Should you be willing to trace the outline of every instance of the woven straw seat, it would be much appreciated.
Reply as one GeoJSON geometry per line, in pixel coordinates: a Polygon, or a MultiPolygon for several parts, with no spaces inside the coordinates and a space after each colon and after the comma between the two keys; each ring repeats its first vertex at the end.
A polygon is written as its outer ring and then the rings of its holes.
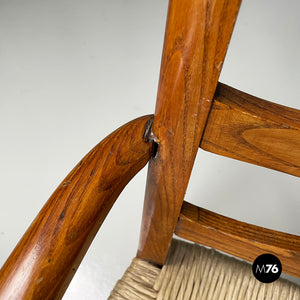
{"type": "Polygon", "coordinates": [[[255,279],[252,273],[250,264],[208,248],[194,244],[188,243],[173,239],[166,263],[161,269],[142,259],[134,258],[131,264],[121,279],[117,283],[110,295],[109,300],[161,300],[165,299],[174,300],[200,299],[211,300],[247,300],[262,299],[269,300],[273,299],[296,300],[300,299],[300,287],[293,283],[284,279],[280,279],[272,283],[266,284],[262,283],[255,279]]]}

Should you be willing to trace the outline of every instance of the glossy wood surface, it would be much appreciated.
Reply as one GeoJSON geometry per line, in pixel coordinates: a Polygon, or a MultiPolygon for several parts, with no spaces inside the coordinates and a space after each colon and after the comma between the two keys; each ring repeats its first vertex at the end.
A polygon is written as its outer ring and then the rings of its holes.
{"type": "Polygon", "coordinates": [[[140,242],[137,256],[159,264],[164,263],[172,236],[180,210],[202,134],[207,118],[225,55],[239,8],[240,0],[170,0],[167,21],[159,84],[155,114],[151,139],[158,144],[157,152],[149,165],[140,242]]]}
{"type": "Polygon", "coordinates": [[[225,217],[207,210],[195,206],[184,201],[176,228],[175,232],[179,237],[220,250],[253,263],[256,257],[264,253],[270,253],[276,255],[280,260],[282,264],[283,272],[295,276],[300,277],[300,236],[297,236],[260,227],[249,224],[225,217]]]}
{"type": "Polygon", "coordinates": [[[222,155],[291,174],[300,177],[300,110],[294,109],[263,100],[232,88],[222,84],[218,84],[214,98],[212,107],[201,143],[200,147],[205,150],[222,155]]]}
{"type": "Polygon", "coordinates": [[[145,116],[132,121],[126,124],[107,137],[88,153],[70,173],[59,186],[42,209],[14,250],[0,271],[0,299],[60,299],[76,271],[84,255],[98,230],[117,197],[128,182],[149,160],[152,150],[152,144],[147,142],[143,137],[151,122],[151,116],[145,116]]]}

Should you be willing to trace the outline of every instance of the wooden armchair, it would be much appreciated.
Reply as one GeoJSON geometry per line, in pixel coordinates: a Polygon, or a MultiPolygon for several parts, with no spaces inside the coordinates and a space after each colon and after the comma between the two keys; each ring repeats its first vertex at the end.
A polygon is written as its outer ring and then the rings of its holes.
{"type": "Polygon", "coordinates": [[[42,209],[1,270],[0,275],[0,299],[57,299],[61,298],[94,237],[115,201],[125,186],[137,172],[149,162],[144,208],[140,240],[137,257],[158,265],[164,265],[174,232],[180,237],[223,251],[251,262],[259,255],[266,252],[275,254],[282,262],[284,272],[300,278],[300,237],[251,225],[221,216],[183,201],[198,148],[222,155],[291,174],[300,177],[300,111],[263,100],[222,84],[218,80],[241,0],[200,1],[170,0],[155,114],[138,118],[124,125],[107,137],[87,154],[63,181],[42,209]]]}

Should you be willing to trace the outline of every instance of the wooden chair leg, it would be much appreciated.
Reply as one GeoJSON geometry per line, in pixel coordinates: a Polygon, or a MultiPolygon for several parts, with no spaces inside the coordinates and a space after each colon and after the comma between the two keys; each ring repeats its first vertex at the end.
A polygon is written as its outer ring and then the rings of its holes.
{"type": "Polygon", "coordinates": [[[150,161],[148,175],[139,248],[137,256],[162,265],[165,260],[190,176],[193,164],[211,105],[217,83],[239,8],[241,0],[170,0],[167,21],[155,115],[150,139],[158,144],[157,153],[150,161]]]}

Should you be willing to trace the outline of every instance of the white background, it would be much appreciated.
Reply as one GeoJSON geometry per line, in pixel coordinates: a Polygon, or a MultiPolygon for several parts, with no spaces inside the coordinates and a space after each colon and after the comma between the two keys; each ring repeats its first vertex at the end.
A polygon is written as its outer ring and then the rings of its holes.
{"type": "MultiPolygon", "coordinates": [[[[133,118],[154,112],[167,6],[167,0],[150,0],[72,1],[68,0],[42,1],[0,0],[0,264],[1,266],[37,213],[59,183],[80,159],[98,142],[115,129],[133,118]]],[[[300,35],[299,1],[264,0],[244,0],[222,72],[220,81],[262,98],[299,109],[300,83],[299,69],[300,35]]],[[[299,196],[300,180],[296,177],[199,151],[185,200],[222,214],[258,225],[300,235],[300,205],[299,196]]],[[[133,179],[123,192],[99,232],[63,299],[106,299],[111,289],[135,255],[138,242],[146,173],[146,168],[133,179]]]]}

